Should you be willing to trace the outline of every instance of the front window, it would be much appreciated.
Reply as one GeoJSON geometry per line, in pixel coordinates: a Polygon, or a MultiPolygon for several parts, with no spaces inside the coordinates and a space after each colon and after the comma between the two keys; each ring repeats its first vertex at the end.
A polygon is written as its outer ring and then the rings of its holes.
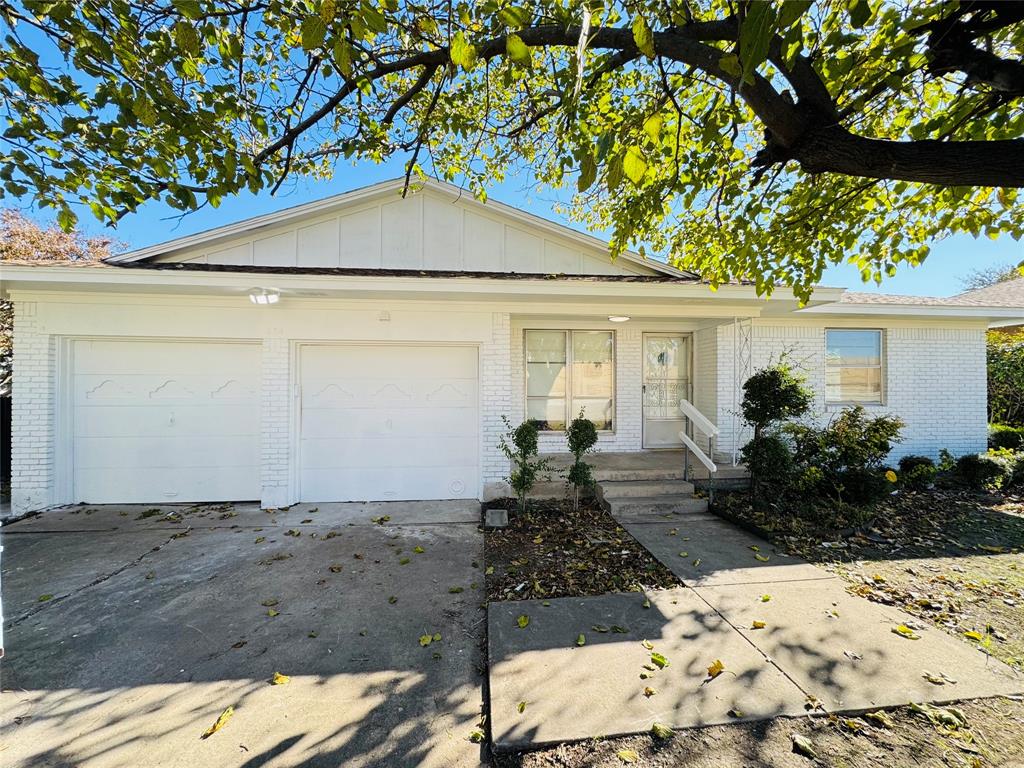
{"type": "Polygon", "coordinates": [[[536,422],[541,430],[560,431],[581,412],[600,430],[611,431],[613,427],[614,374],[613,369],[614,336],[612,331],[532,330],[525,333],[527,418],[536,422]]]}
{"type": "Polygon", "coordinates": [[[826,401],[832,403],[871,403],[878,404],[882,402],[882,332],[878,330],[850,329],[828,329],[826,333],[826,401]]]}

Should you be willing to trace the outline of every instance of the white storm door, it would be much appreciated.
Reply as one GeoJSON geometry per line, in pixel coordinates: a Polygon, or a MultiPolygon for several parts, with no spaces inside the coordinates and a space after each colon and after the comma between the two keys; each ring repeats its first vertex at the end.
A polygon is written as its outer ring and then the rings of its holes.
{"type": "Polygon", "coordinates": [[[681,446],[679,434],[686,426],[679,408],[679,399],[689,397],[690,371],[690,355],[689,336],[680,334],[643,334],[643,444],[645,448],[663,448],[681,446]]]}
{"type": "Polygon", "coordinates": [[[251,500],[260,498],[260,392],[261,348],[255,344],[190,341],[128,340],[77,340],[73,342],[70,402],[72,409],[72,492],[74,500],[92,503],[143,503],[251,500]]]}
{"type": "Polygon", "coordinates": [[[348,501],[477,498],[479,494],[478,350],[474,347],[382,344],[380,345],[305,345],[301,347],[300,492],[303,501],[348,501]]]}

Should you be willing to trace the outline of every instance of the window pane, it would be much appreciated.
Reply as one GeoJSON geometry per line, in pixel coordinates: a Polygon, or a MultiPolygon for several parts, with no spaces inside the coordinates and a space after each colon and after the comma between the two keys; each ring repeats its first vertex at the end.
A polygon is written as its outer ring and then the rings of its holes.
{"type": "Polygon", "coordinates": [[[572,418],[576,418],[582,410],[584,417],[592,421],[599,430],[611,430],[613,425],[612,414],[612,399],[573,398],[571,412],[572,418]]]}
{"type": "Polygon", "coordinates": [[[866,368],[846,367],[840,368],[828,368],[826,372],[826,400],[834,402],[881,402],[881,367],[866,368]]]}
{"type": "Polygon", "coordinates": [[[564,430],[566,426],[565,418],[566,406],[566,399],[550,398],[552,399],[530,398],[527,402],[527,419],[537,422],[538,428],[542,430],[564,430]]]}
{"type": "Polygon", "coordinates": [[[612,361],[613,336],[611,332],[599,331],[587,332],[575,330],[572,334],[573,343],[573,358],[576,363],[604,363],[610,365],[612,361]]]}
{"type": "Polygon", "coordinates": [[[566,363],[566,334],[562,331],[527,331],[526,336],[526,362],[553,362],[566,363]]]}
{"type": "Polygon", "coordinates": [[[534,397],[565,396],[565,381],[566,367],[564,363],[529,362],[527,366],[527,396],[534,397]]]}
{"type": "Polygon", "coordinates": [[[872,366],[881,364],[881,332],[871,330],[828,330],[827,335],[827,365],[833,365],[872,366]]]}

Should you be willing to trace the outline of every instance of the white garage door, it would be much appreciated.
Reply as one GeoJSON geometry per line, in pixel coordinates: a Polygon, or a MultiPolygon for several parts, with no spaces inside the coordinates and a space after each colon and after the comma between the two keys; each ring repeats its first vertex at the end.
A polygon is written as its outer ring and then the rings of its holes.
{"type": "Polygon", "coordinates": [[[81,341],[76,341],[73,350],[73,494],[76,501],[152,503],[258,499],[260,495],[259,464],[260,404],[259,396],[260,348],[252,344],[146,341],[81,341]]]}
{"type": "Polygon", "coordinates": [[[479,453],[477,349],[470,347],[439,347],[415,345],[303,346],[301,350],[301,431],[300,435],[301,497],[307,501],[395,500],[478,498],[479,453]]]}

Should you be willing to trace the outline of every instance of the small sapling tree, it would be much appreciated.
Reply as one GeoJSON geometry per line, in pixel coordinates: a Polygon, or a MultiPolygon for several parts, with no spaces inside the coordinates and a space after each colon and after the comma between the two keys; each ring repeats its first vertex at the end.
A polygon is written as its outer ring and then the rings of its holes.
{"type": "Polygon", "coordinates": [[[575,458],[566,478],[573,489],[573,505],[574,511],[579,511],[580,491],[592,486],[594,482],[591,466],[584,461],[583,457],[589,452],[593,451],[598,439],[597,429],[593,422],[585,418],[581,409],[580,414],[569,425],[565,432],[569,450],[575,458]]]}

